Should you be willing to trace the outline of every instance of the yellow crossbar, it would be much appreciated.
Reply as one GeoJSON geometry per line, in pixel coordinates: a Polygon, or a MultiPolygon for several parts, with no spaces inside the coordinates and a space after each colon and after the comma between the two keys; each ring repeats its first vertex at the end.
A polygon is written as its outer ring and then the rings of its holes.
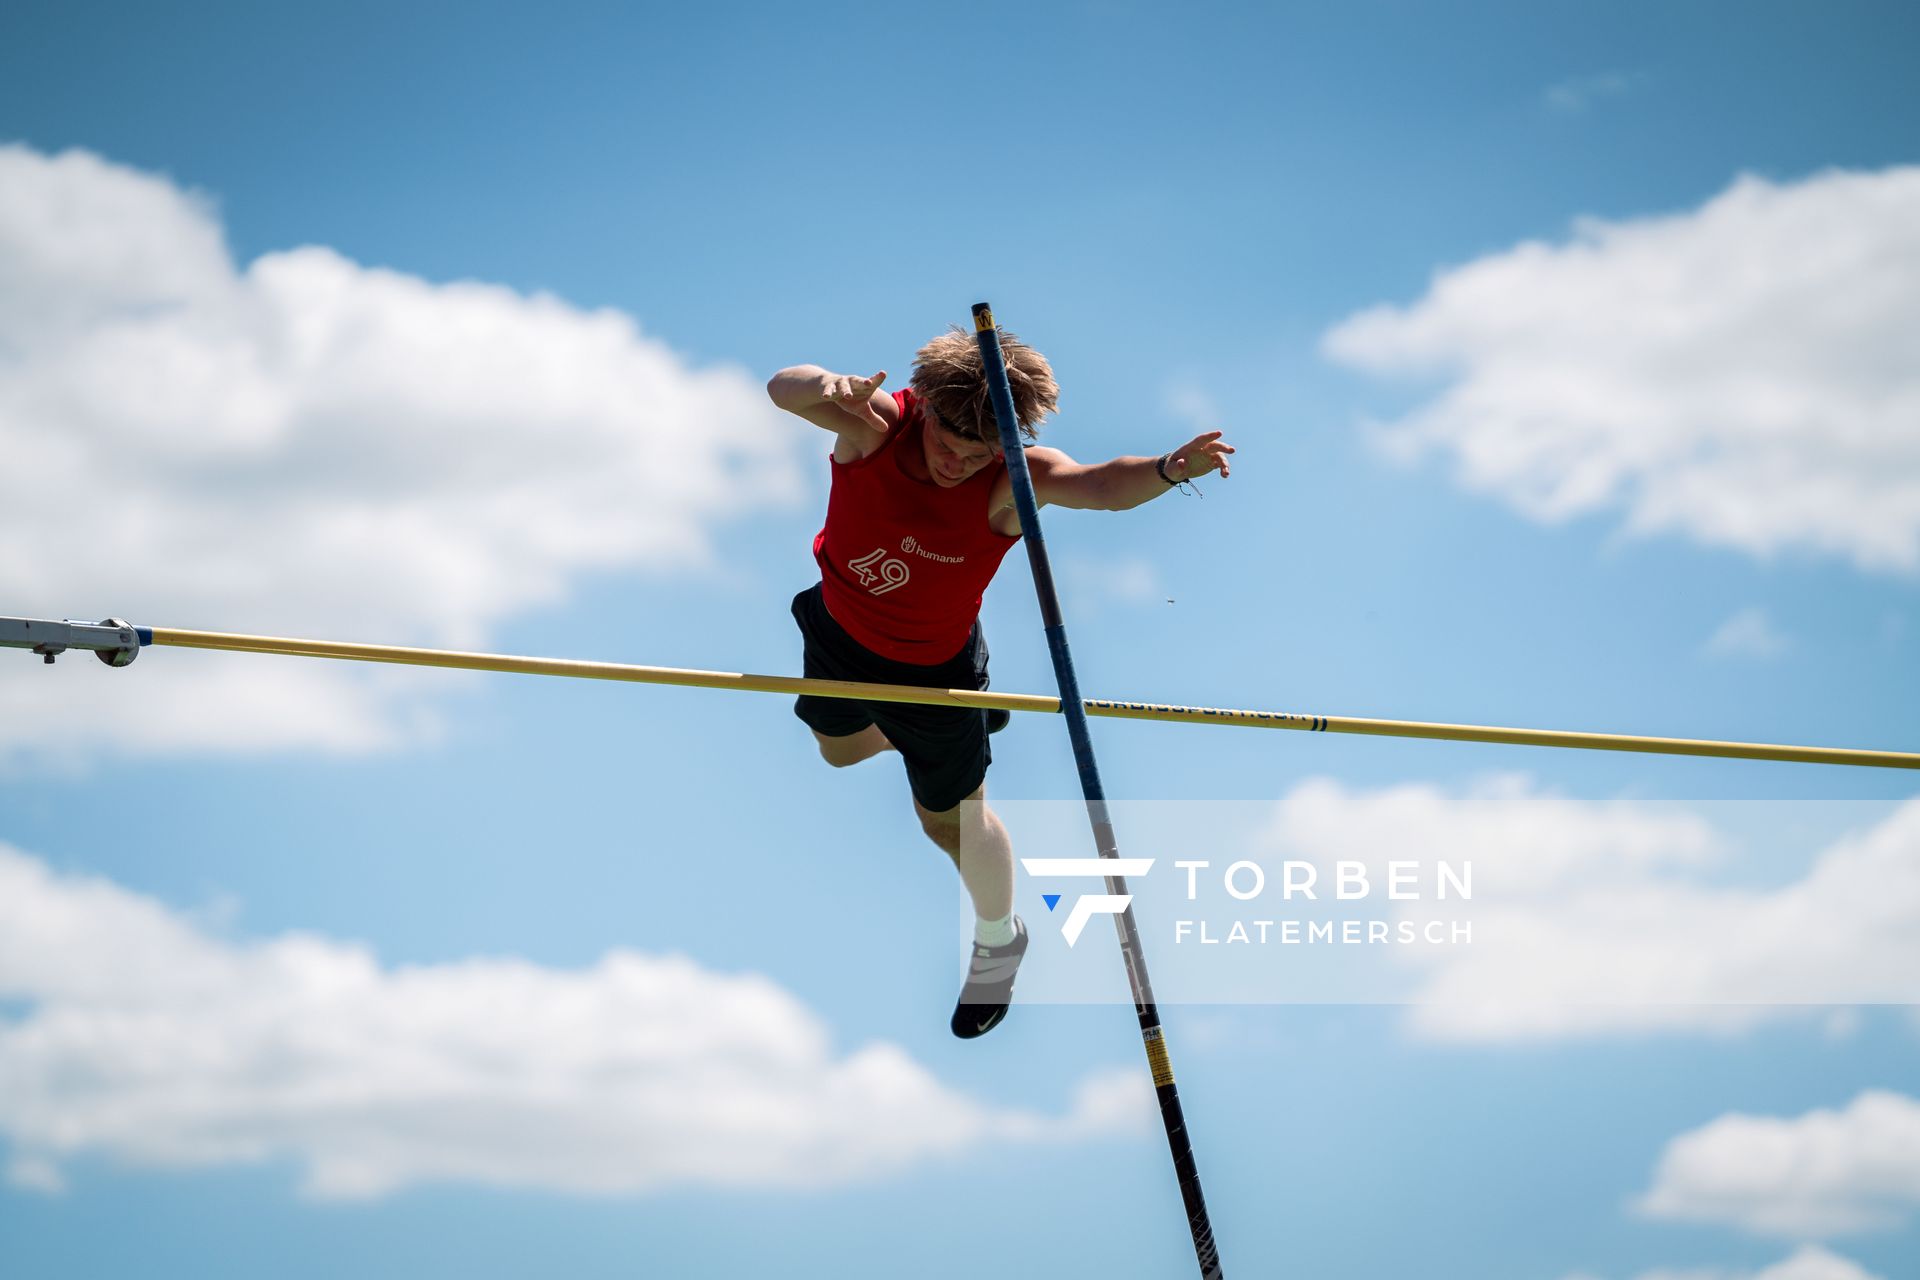
{"type": "MultiPolygon", "coordinates": [[[[151,628],[152,645],[718,689],[1058,714],[1058,697],[864,683],[570,660],[171,629],[151,628]]],[[[1085,699],[1089,716],[1442,740],[1920,770],[1920,753],[1832,747],[1802,746],[1345,717],[1095,699],[1085,699]]]]}

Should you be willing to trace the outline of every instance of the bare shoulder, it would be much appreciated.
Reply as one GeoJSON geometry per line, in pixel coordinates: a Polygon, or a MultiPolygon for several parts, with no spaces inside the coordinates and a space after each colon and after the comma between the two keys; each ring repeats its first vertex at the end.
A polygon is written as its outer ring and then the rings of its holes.
{"type": "Polygon", "coordinates": [[[857,461],[878,451],[902,425],[903,417],[899,403],[890,392],[881,391],[872,396],[870,403],[877,414],[888,423],[888,430],[883,433],[852,419],[850,415],[842,415],[843,422],[835,429],[837,437],[833,454],[835,459],[843,463],[857,461]]]}
{"type": "Polygon", "coordinates": [[[1093,469],[1079,462],[1060,449],[1034,445],[1025,450],[1030,472],[1042,502],[1053,501],[1059,483],[1071,481],[1093,469]]]}
{"type": "MultiPolygon", "coordinates": [[[[1077,469],[1079,465],[1062,450],[1044,446],[1028,446],[1022,450],[1031,479],[1043,504],[1046,500],[1043,491],[1049,481],[1077,469]]],[[[996,482],[993,509],[997,511],[1013,505],[1011,473],[1003,470],[996,482]]]]}
{"type": "Polygon", "coordinates": [[[1028,447],[1024,451],[1029,468],[1036,476],[1074,467],[1079,465],[1061,449],[1037,445],[1028,447]]]}
{"type": "MultiPolygon", "coordinates": [[[[1062,450],[1045,446],[1028,446],[1023,451],[1037,503],[1043,507],[1056,500],[1063,488],[1069,486],[1070,478],[1086,470],[1062,450]]],[[[1007,536],[1017,536],[1021,529],[1016,507],[1011,474],[1004,469],[994,484],[989,505],[989,521],[995,531],[1007,536]]]]}

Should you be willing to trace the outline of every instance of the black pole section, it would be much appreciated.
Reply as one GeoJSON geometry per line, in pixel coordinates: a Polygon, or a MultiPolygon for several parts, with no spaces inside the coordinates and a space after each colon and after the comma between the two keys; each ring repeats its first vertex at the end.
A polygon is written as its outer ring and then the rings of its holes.
{"type": "MultiPolygon", "coordinates": [[[[971,308],[1005,462],[1009,471],[1043,621],[1097,851],[1102,858],[1118,858],[1118,848],[1090,738],[1088,722],[1072,662],[1023,448],[998,332],[988,303],[971,308]]],[[[1206,1280],[1218,1280],[1223,1274],[1131,906],[1114,918],[1148,1060],[1201,1275],[1206,1280]]],[[[1123,876],[1107,876],[1108,893],[1126,894],[1123,876]]]]}

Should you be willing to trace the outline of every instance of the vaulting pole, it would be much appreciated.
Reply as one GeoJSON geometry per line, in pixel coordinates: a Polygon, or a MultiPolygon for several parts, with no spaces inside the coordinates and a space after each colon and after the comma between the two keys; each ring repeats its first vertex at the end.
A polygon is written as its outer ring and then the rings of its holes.
{"type": "MultiPolygon", "coordinates": [[[[1096,848],[1101,859],[1118,859],[1118,848],[1092,746],[1086,705],[1081,698],[1040,524],[1038,508],[1023,449],[998,331],[988,304],[979,303],[972,310],[1005,463],[1010,475],[1029,561],[1096,848]]],[[[1113,917],[1200,1272],[1206,1280],[1215,1280],[1223,1274],[1131,905],[1113,917]]],[[[1124,878],[1116,874],[1107,876],[1108,894],[1126,895],[1124,878]]]]}
{"type": "MultiPolygon", "coordinates": [[[[776,676],[205,631],[133,626],[114,618],[99,624],[0,616],[0,647],[26,648],[47,658],[68,650],[92,651],[112,666],[125,666],[147,645],[717,689],[1058,714],[1062,708],[1058,697],[958,689],[950,690],[776,676]]],[[[1084,698],[1085,713],[1094,717],[1500,744],[1920,770],[1920,753],[1853,748],[1774,744],[1347,717],[1084,698]]]]}

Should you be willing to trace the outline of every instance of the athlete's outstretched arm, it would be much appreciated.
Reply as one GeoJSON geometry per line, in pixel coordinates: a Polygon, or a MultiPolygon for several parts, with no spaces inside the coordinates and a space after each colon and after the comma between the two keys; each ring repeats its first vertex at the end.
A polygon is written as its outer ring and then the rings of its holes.
{"type": "Polygon", "coordinates": [[[887,375],[883,370],[869,378],[833,373],[817,366],[801,365],[780,370],[767,384],[768,395],[777,406],[839,435],[852,431],[885,433],[897,425],[898,407],[890,395],[878,394],[887,375]]]}
{"type": "Polygon", "coordinates": [[[1217,471],[1224,477],[1230,474],[1230,457],[1236,450],[1221,439],[1223,433],[1216,431],[1204,433],[1160,458],[1125,456],[1096,464],[1079,464],[1059,450],[1037,447],[1026,450],[1037,498],[1041,503],[1081,509],[1128,510],[1162,495],[1177,483],[1217,471]],[[1160,474],[1164,462],[1165,478],[1160,474]]]}

